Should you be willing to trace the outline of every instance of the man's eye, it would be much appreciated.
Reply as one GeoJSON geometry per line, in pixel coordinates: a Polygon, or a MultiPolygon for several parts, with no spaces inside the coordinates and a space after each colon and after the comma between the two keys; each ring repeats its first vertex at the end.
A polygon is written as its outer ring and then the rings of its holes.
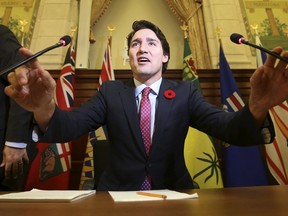
{"type": "Polygon", "coordinates": [[[135,42],[131,44],[131,47],[134,47],[138,45],[140,43],[137,42],[135,42]]]}

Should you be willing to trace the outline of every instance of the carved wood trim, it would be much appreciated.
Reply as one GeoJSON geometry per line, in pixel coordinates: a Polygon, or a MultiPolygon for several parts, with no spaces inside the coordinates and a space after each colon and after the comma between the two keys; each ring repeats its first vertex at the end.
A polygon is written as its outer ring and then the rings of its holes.
{"type": "MultiPolygon", "coordinates": [[[[75,102],[75,106],[77,107],[88,100],[90,97],[96,93],[99,79],[100,70],[76,70],[75,102]]],[[[216,105],[220,105],[220,85],[219,80],[220,78],[218,69],[201,70],[197,70],[199,77],[202,90],[204,97],[210,102],[216,105]]],[[[244,69],[246,70],[236,69],[238,70],[233,70],[233,74],[236,80],[239,90],[244,101],[246,102],[250,91],[249,79],[254,70],[244,69]]],[[[182,70],[168,70],[163,76],[166,78],[171,79],[178,80],[182,79],[182,70]]],[[[128,79],[132,76],[130,70],[115,70],[115,79],[120,80],[128,79]]],[[[55,79],[57,79],[59,75],[60,71],[58,70],[51,70],[50,72],[55,79]]]]}

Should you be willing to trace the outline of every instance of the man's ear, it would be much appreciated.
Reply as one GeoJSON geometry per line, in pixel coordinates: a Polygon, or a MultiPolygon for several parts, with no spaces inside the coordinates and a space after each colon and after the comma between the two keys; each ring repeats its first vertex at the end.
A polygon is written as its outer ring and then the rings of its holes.
{"type": "Polygon", "coordinates": [[[164,54],[163,57],[162,62],[164,63],[168,62],[169,58],[170,57],[166,54],[164,54]]]}

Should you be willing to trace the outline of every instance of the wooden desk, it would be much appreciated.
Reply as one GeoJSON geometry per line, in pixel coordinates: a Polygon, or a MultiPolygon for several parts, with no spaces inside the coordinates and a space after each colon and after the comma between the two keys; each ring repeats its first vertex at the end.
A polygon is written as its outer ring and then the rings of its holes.
{"type": "Polygon", "coordinates": [[[0,202],[0,212],[1,216],[30,216],[34,215],[47,216],[86,216],[90,215],[97,216],[120,216],[124,215],[141,216],[200,216],[244,216],[267,216],[283,216],[287,216],[288,212],[288,186],[267,186],[263,187],[231,188],[220,189],[190,190],[189,193],[197,192],[200,195],[198,199],[183,200],[171,201],[167,200],[143,202],[131,202],[115,203],[107,192],[97,192],[95,196],[88,197],[71,203],[14,203],[0,202]]]}

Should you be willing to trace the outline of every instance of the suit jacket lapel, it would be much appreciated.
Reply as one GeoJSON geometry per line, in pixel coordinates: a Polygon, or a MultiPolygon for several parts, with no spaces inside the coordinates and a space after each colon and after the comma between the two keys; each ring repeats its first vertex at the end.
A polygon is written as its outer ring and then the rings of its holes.
{"type": "Polygon", "coordinates": [[[143,154],[146,155],[145,148],[142,139],[139,122],[139,116],[137,112],[137,107],[135,95],[135,86],[132,78],[127,84],[126,82],[127,86],[124,90],[120,92],[120,96],[125,113],[129,126],[129,128],[137,141],[137,145],[140,149],[143,154]]]}
{"type": "Polygon", "coordinates": [[[159,92],[158,97],[158,104],[156,108],[155,125],[152,143],[152,147],[151,152],[152,154],[153,149],[153,145],[157,145],[157,144],[161,143],[160,137],[161,139],[161,132],[162,134],[165,127],[166,122],[170,120],[166,118],[170,117],[170,113],[174,100],[165,98],[164,94],[166,90],[170,89],[173,90],[173,86],[171,86],[169,82],[166,81],[168,80],[163,79],[159,92]]]}

